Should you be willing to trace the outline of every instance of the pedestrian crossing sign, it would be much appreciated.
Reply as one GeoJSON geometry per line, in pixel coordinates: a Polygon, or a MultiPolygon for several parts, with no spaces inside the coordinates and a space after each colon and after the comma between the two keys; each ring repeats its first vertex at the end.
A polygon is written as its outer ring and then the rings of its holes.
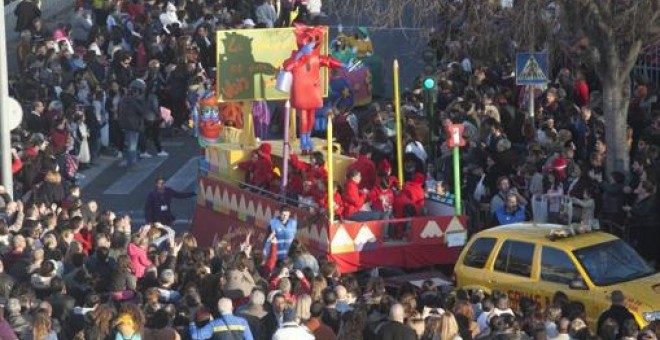
{"type": "Polygon", "coordinates": [[[516,85],[545,85],[548,81],[548,57],[547,53],[518,53],[516,60],[516,85]]]}

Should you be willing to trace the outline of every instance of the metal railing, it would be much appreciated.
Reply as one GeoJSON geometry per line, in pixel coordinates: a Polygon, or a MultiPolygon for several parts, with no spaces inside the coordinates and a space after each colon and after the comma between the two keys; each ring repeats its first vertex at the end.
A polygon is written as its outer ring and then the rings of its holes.
{"type": "Polygon", "coordinates": [[[657,43],[646,47],[640,54],[636,65],[633,69],[632,74],[633,77],[643,77],[651,83],[653,88],[657,89],[660,88],[660,41],[657,43]]]}

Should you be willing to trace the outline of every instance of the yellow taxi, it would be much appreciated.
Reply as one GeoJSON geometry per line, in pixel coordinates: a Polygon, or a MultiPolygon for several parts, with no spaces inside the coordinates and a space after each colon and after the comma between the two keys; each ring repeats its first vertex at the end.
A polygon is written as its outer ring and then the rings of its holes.
{"type": "Polygon", "coordinates": [[[601,313],[610,307],[610,293],[615,290],[623,291],[626,299],[626,305],[642,327],[660,318],[660,273],[656,273],[627,243],[610,234],[581,227],[546,224],[520,223],[492,228],[475,234],[464,248],[455,266],[456,287],[472,291],[480,289],[489,294],[495,291],[506,292],[514,308],[522,296],[530,297],[544,307],[550,303],[555,292],[562,291],[573,301],[582,302],[586,307],[587,321],[591,326],[595,325],[601,313]]]}

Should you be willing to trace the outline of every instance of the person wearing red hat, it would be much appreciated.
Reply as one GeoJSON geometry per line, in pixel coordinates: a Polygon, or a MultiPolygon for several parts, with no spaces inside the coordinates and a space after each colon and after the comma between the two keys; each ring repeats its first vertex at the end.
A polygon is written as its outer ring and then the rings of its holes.
{"type": "Polygon", "coordinates": [[[389,187],[395,190],[398,189],[399,183],[398,178],[392,175],[392,167],[388,159],[384,158],[379,162],[378,167],[378,171],[379,181],[385,183],[379,183],[381,186],[385,184],[389,187]]]}
{"type": "Polygon", "coordinates": [[[238,164],[238,168],[246,172],[246,183],[254,187],[261,188],[269,188],[273,175],[273,167],[271,157],[271,152],[272,146],[268,143],[264,143],[259,146],[259,148],[254,152],[251,160],[243,161],[238,164]]]}
{"type": "Polygon", "coordinates": [[[391,167],[389,162],[387,159],[383,159],[378,166],[378,180],[376,184],[369,194],[369,200],[373,209],[377,211],[390,212],[392,211],[392,205],[394,201],[394,190],[398,189],[398,181],[396,177],[391,175],[391,167]]]}

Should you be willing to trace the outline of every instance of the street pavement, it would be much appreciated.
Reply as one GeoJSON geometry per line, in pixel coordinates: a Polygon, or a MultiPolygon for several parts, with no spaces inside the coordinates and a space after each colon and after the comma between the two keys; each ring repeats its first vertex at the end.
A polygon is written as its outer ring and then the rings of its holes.
{"type": "MultiPolygon", "coordinates": [[[[136,171],[129,172],[118,166],[120,159],[106,156],[99,157],[92,168],[82,171],[85,178],[81,180],[82,192],[85,199],[94,199],[104,208],[110,209],[119,214],[128,214],[132,217],[134,227],[144,223],[143,207],[147,195],[154,187],[156,177],[161,176],[165,178],[168,186],[180,191],[195,191],[195,181],[197,177],[197,163],[200,151],[196,140],[185,133],[173,136],[164,137],[163,147],[170,155],[165,158],[155,157],[141,161],[136,171]]],[[[392,63],[395,58],[399,59],[401,74],[400,86],[402,90],[411,87],[413,80],[419,73],[422,66],[419,56],[423,47],[424,32],[415,30],[385,29],[373,29],[371,35],[376,55],[383,58],[385,75],[386,97],[393,97],[392,74],[392,63]]],[[[180,232],[190,226],[195,206],[195,199],[173,200],[172,209],[177,219],[174,227],[180,232]]],[[[54,18],[44,18],[50,27],[58,22],[65,22],[73,17],[73,9],[69,8],[61,11],[54,18]]],[[[354,30],[353,24],[364,24],[351,20],[346,20],[342,23],[346,33],[354,30]]],[[[336,36],[338,20],[330,18],[331,36],[336,36]]],[[[10,52],[9,59],[10,66],[15,63],[15,55],[10,52]]],[[[16,42],[12,39],[7,39],[7,47],[13,47],[16,42]]]]}
{"type": "MultiPolygon", "coordinates": [[[[131,171],[119,166],[121,159],[108,156],[101,156],[94,161],[94,166],[81,172],[85,176],[80,182],[84,200],[92,199],[97,201],[102,208],[108,208],[119,214],[128,214],[132,217],[134,227],[139,227],[144,221],[144,203],[149,192],[153,190],[156,178],[160,176],[166,180],[166,185],[178,191],[194,191],[198,168],[199,154],[199,146],[193,137],[183,133],[163,138],[163,149],[169,153],[169,157],[156,157],[154,149],[151,150],[152,158],[141,159],[136,169],[131,171]]],[[[176,230],[181,231],[189,227],[192,219],[196,200],[193,198],[172,200],[172,210],[177,219],[174,226],[176,230]]]]}

